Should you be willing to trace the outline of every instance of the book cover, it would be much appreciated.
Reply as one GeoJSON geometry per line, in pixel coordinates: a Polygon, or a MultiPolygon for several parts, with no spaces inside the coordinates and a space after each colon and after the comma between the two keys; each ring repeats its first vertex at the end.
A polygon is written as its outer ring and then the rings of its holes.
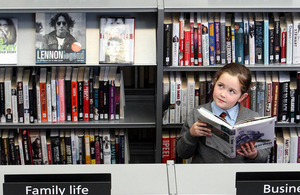
{"type": "Polygon", "coordinates": [[[243,121],[240,123],[233,126],[230,125],[224,120],[218,116],[215,115],[211,112],[202,107],[198,109],[199,114],[199,120],[207,123],[209,128],[211,128],[212,132],[212,137],[206,137],[206,145],[215,149],[230,158],[236,157],[236,152],[241,148],[239,147],[243,145],[248,142],[255,142],[255,148],[259,150],[260,149],[270,148],[273,146],[275,133],[275,119],[271,117],[259,117],[243,121]]]}
{"type": "Polygon", "coordinates": [[[190,65],[193,65],[191,66],[195,65],[195,55],[194,51],[195,53],[194,49],[195,45],[194,38],[195,34],[194,30],[195,22],[194,16],[194,12],[190,12],[190,65]]]}
{"type": "Polygon", "coordinates": [[[235,38],[236,40],[235,35],[235,28],[234,21],[232,21],[231,26],[231,43],[232,41],[231,46],[231,51],[232,59],[232,63],[235,63],[236,61],[236,43],[235,38]]]}
{"type": "Polygon", "coordinates": [[[236,12],[235,15],[234,25],[235,31],[235,58],[236,56],[235,62],[240,64],[244,64],[244,29],[242,17],[242,13],[236,12]]]}
{"type": "Polygon", "coordinates": [[[264,12],[263,14],[264,26],[264,31],[263,29],[264,35],[264,39],[263,37],[264,43],[264,64],[269,64],[269,40],[268,42],[269,38],[269,14],[268,12],[264,12]]]}
{"type": "Polygon", "coordinates": [[[91,129],[90,132],[90,152],[91,158],[90,156],[91,160],[91,164],[96,164],[96,160],[95,147],[95,130],[91,129]]]}
{"type": "Polygon", "coordinates": [[[225,33],[226,41],[226,63],[228,63],[228,64],[232,62],[232,45],[231,28],[231,14],[226,14],[225,19],[225,31],[226,35],[225,33]]]}
{"type": "Polygon", "coordinates": [[[298,157],[298,136],[296,127],[291,127],[289,128],[290,138],[290,163],[297,163],[298,157]]]}
{"type": "Polygon", "coordinates": [[[86,13],[73,13],[36,13],[35,26],[36,24],[36,56],[35,54],[37,64],[54,63],[86,63],[86,13]]]}
{"type": "Polygon", "coordinates": [[[255,13],[251,12],[249,14],[249,54],[250,64],[255,64],[255,23],[254,14],[255,13]]]}
{"type": "Polygon", "coordinates": [[[167,14],[164,19],[164,41],[163,56],[163,60],[164,66],[171,66],[173,61],[172,57],[173,41],[172,34],[173,36],[173,27],[172,18],[171,14],[167,14]]]}
{"type": "Polygon", "coordinates": [[[255,63],[258,64],[264,64],[264,55],[263,51],[264,47],[264,23],[262,13],[255,13],[255,63]]]}
{"type": "Polygon", "coordinates": [[[67,66],[69,67],[66,67],[65,82],[65,105],[66,121],[72,121],[72,113],[71,96],[72,92],[71,91],[72,68],[72,67],[67,66]]]}
{"type": "MultiPolygon", "coordinates": [[[[179,66],[179,18],[175,16],[173,17],[172,30],[172,58],[171,56],[172,62],[172,66],[179,66]]],[[[168,44],[169,44],[168,41],[169,41],[167,37],[166,37],[167,35],[165,36],[166,40],[164,40],[165,43],[164,50],[167,50],[168,44]]],[[[165,61],[165,62],[167,66],[167,60],[166,56],[164,57],[165,61]]],[[[165,51],[164,52],[164,54],[167,54],[169,52],[165,51]]],[[[166,35],[169,33],[165,31],[166,35]]],[[[165,29],[166,30],[167,30],[166,27],[165,25],[165,29]]],[[[164,24],[166,25],[168,24],[164,24]]]]}
{"type": "MultiPolygon", "coordinates": [[[[100,44],[99,63],[121,63],[132,64],[134,63],[135,31],[135,18],[123,17],[100,17],[100,44]]],[[[172,35],[172,29],[170,34],[172,35]]],[[[172,36],[170,36],[170,41],[171,39],[172,36]]],[[[170,49],[171,51],[171,44],[170,49]]]]}
{"type": "Polygon", "coordinates": [[[4,17],[0,17],[0,27],[1,25],[0,34],[0,64],[17,64],[18,60],[17,56],[18,54],[18,19],[16,18],[4,17]]]}
{"type": "Polygon", "coordinates": [[[198,54],[196,55],[198,55],[197,60],[198,58],[198,66],[202,66],[203,65],[202,54],[202,22],[201,13],[199,12],[197,12],[197,35],[198,39],[197,37],[198,42],[197,47],[198,54]]]}
{"type": "Polygon", "coordinates": [[[202,13],[202,60],[203,66],[208,66],[210,63],[210,55],[209,50],[210,52],[209,43],[209,33],[208,18],[207,13],[202,13]]]}
{"type": "Polygon", "coordinates": [[[208,25],[209,31],[208,29],[209,35],[209,65],[215,65],[216,61],[216,53],[215,48],[216,50],[216,45],[215,36],[216,38],[215,31],[215,24],[214,20],[215,14],[210,12],[208,14],[208,25]]]}
{"type": "Polygon", "coordinates": [[[281,71],[279,73],[279,104],[278,117],[278,121],[284,122],[288,122],[289,111],[290,105],[289,106],[290,90],[290,74],[289,72],[281,71]]]}
{"type": "Polygon", "coordinates": [[[250,47],[249,42],[249,13],[243,13],[243,20],[244,34],[243,39],[244,37],[244,63],[245,65],[249,65],[250,64],[249,47],[250,47]]]}
{"type": "Polygon", "coordinates": [[[187,113],[188,113],[194,108],[195,102],[195,82],[194,73],[192,72],[187,72],[187,86],[188,90],[187,95],[188,95],[187,100],[187,113]]]}
{"type": "Polygon", "coordinates": [[[64,150],[60,152],[63,154],[63,155],[61,159],[63,165],[64,164],[73,164],[72,155],[72,145],[71,134],[71,130],[69,129],[66,130],[61,132],[64,132],[64,138],[63,136],[64,142],[64,143],[63,145],[61,141],[62,147],[60,148],[64,150]],[[64,149],[63,147],[64,145],[64,149]]]}

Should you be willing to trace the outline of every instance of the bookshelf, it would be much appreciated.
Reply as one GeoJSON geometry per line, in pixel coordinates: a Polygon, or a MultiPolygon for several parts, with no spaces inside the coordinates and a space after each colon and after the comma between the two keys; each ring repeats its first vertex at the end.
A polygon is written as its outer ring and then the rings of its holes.
{"type": "MultiPolygon", "coordinates": [[[[176,13],[203,12],[254,12],[300,12],[300,3],[292,0],[285,1],[283,2],[279,0],[272,1],[261,1],[257,0],[251,1],[238,1],[230,0],[225,2],[204,0],[202,1],[190,0],[187,2],[176,0],[164,0],[164,8],[161,17],[165,17],[168,15],[176,13]]],[[[220,65],[204,66],[165,66],[163,65],[158,67],[159,71],[166,73],[179,71],[180,72],[215,72],[220,69],[224,65],[220,65]]],[[[295,72],[300,71],[300,67],[299,64],[255,64],[253,65],[246,65],[252,72],[259,71],[284,71],[295,72]]],[[[162,124],[162,129],[165,129],[171,131],[174,129],[180,129],[183,124],[162,124]]],[[[300,127],[299,123],[294,123],[278,122],[275,127],[300,127]]],[[[162,83],[163,79],[162,74],[158,74],[158,83],[162,83]]],[[[163,94],[163,90],[159,88],[157,89],[161,91],[159,93],[163,94]]],[[[189,18],[186,18],[186,21],[189,21],[189,18]]],[[[164,100],[160,99],[159,102],[164,100]]],[[[159,124],[162,121],[158,121],[159,124]]],[[[196,17],[195,22],[196,24],[196,17]]]]}
{"type": "MultiPolygon", "coordinates": [[[[21,1],[7,2],[1,0],[0,17],[13,17],[18,19],[18,65],[0,65],[2,67],[23,67],[28,68],[34,66],[38,67],[65,66],[79,67],[84,66],[96,67],[97,66],[115,66],[133,69],[135,73],[131,76],[135,77],[134,81],[138,83],[138,70],[142,67],[150,67],[157,71],[158,61],[158,43],[157,36],[158,30],[157,26],[158,22],[158,2],[155,0],[146,0],[138,1],[134,0],[124,1],[119,0],[105,1],[84,0],[66,1],[44,1],[40,2],[32,0],[25,2],[21,1]],[[86,64],[43,64],[36,65],[35,60],[35,14],[40,12],[44,13],[63,12],[81,12],[86,13],[86,64]],[[99,22],[101,16],[122,16],[135,18],[135,57],[133,65],[119,64],[99,64],[99,22]]],[[[2,123],[3,128],[10,129],[24,128],[44,130],[54,128],[61,129],[82,129],[105,128],[111,129],[120,128],[129,128],[138,131],[141,129],[151,129],[155,136],[158,134],[156,118],[157,105],[156,106],[157,98],[155,87],[158,80],[154,76],[154,86],[147,88],[141,88],[134,82],[133,88],[125,89],[126,100],[125,115],[125,119],[110,121],[91,121],[87,122],[81,121],[77,123],[69,122],[47,123],[33,123],[29,124],[19,123],[2,123]]],[[[161,148],[159,144],[152,143],[155,148],[150,149],[154,151],[161,148]]],[[[159,162],[160,158],[153,161],[159,162]]]]}

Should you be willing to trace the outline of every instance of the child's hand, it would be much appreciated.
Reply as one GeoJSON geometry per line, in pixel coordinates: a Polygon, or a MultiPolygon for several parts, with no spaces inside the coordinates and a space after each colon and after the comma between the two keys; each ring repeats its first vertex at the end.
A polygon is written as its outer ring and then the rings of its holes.
{"type": "Polygon", "coordinates": [[[248,143],[243,144],[245,145],[240,146],[239,150],[237,150],[237,153],[242,156],[246,157],[250,159],[255,159],[257,157],[258,153],[252,142],[248,143]]]}
{"type": "Polygon", "coordinates": [[[207,124],[199,121],[198,121],[194,123],[190,129],[190,133],[193,137],[208,136],[212,136],[211,129],[207,128],[207,124]]]}

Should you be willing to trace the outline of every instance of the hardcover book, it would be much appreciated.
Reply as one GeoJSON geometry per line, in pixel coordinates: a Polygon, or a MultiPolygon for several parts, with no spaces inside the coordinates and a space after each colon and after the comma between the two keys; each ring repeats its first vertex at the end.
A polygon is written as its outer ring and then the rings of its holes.
{"type": "Polygon", "coordinates": [[[17,49],[18,35],[17,37],[18,29],[18,20],[15,18],[0,18],[0,27],[1,25],[0,32],[0,64],[17,64],[17,49]]]}
{"type": "MultiPolygon", "coordinates": [[[[100,20],[100,54],[99,63],[119,63],[134,64],[135,35],[135,18],[123,17],[101,17],[100,20]]],[[[171,33],[172,35],[172,30],[171,33]]]]}
{"type": "Polygon", "coordinates": [[[172,64],[172,48],[173,42],[172,35],[173,31],[172,28],[173,26],[171,18],[171,14],[167,15],[166,14],[164,21],[164,47],[163,51],[164,61],[163,59],[164,66],[171,66],[172,64]]]}
{"type": "Polygon", "coordinates": [[[86,62],[86,13],[36,13],[36,55],[36,64],[55,63],[72,63],[77,64],[86,62]]]}
{"type": "Polygon", "coordinates": [[[217,150],[226,156],[230,158],[236,158],[236,152],[240,150],[240,147],[246,143],[253,142],[255,143],[254,147],[258,150],[273,147],[275,132],[275,118],[269,117],[259,117],[251,119],[248,119],[237,124],[232,126],[223,119],[213,114],[213,113],[202,107],[198,109],[199,114],[199,120],[200,120],[208,124],[208,126],[212,131],[212,137],[206,137],[206,145],[213,148],[217,150]]]}

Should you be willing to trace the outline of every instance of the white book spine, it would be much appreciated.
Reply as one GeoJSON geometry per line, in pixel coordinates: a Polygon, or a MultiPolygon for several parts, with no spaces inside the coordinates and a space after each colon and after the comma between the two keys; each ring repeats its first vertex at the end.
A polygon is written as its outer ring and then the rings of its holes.
{"type": "Polygon", "coordinates": [[[293,64],[300,64],[300,33],[298,28],[298,24],[300,27],[300,21],[299,21],[295,19],[294,22],[294,31],[293,48],[293,64]]]}
{"type": "Polygon", "coordinates": [[[184,123],[187,117],[188,99],[187,101],[188,96],[188,92],[186,87],[185,89],[182,89],[181,92],[181,98],[182,96],[181,100],[182,98],[181,103],[181,123],[184,123]]]}
{"type": "Polygon", "coordinates": [[[194,108],[195,100],[195,81],[193,82],[188,82],[188,86],[187,99],[188,97],[187,102],[187,113],[188,113],[194,108]]]}
{"type": "Polygon", "coordinates": [[[103,160],[104,164],[111,164],[111,149],[110,136],[110,132],[108,130],[104,130],[103,133],[103,160]]]}
{"type": "Polygon", "coordinates": [[[170,80],[170,113],[169,111],[170,117],[170,121],[168,122],[172,123],[175,123],[175,112],[176,96],[176,84],[174,80],[170,80]]]}
{"type": "Polygon", "coordinates": [[[18,136],[19,136],[18,140],[19,148],[20,159],[20,163],[21,165],[25,165],[24,152],[23,148],[22,137],[21,133],[19,133],[18,136]]]}
{"type": "Polygon", "coordinates": [[[30,123],[30,119],[29,106],[29,92],[28,83],[24,83],[23,81],[23,90],[24,106],[24,123],[30,123]]]}
{"type": "Polygon", "coordinates": [[[37,105],[36,103],[37,107],[37,119],[38,123],[41,123],[41,106],[40,93],[40,89],[39,82],[36,86],[36,91],[37,103],[36,101],[37,105]]]}
{"type": "Polygon", "coordinates": [[[52,122],[56,122],[58,121],[57,114],[56,98],[56,80],[51,80],[51,100],[52,110],[51,108],[52,114],[52,122]]]}
{"type": "Polygon", "coordinates": [[[52,96],[51,91],[51,84],[46,84],[47,101],[47,116],[48,122],[52,122],[52,107],[51,94],[52,96]]]}
{"type": "Polygon", "coordinates": [[[181,92],[181,80],[180,82],[177,78],[176,83],[176,92],[175,96],[176,94],[175,109],[175,123],[180,123],[181,121],[181,97],[182,99],[181,95],[182,97],[181,92]]]}
{"type": "Polygon", "coordinates": [[[12,89],[11,95],[12,94],[11,98],[12,106],[12,111],[13,123],[18,123],[18,110],[17,105],[18,107],[17,98],[17,93],[16,89],[12,89]]]}
{"type": "Polygon", "coordinates": [[[236,51],[235,46],[235,31],[234,33],[235,29],[233,28],[232,28],[232,35],[231,33],[232,37],[231,35],[232,39],[232,49],[231,47],[232,51],[231,54],[232,52],[232,63],[235,63],[236,60],[235,49],[236,51]]]}
{"type": "Polygon", "coordinates": [[[172,47],[172,66],[179,66],[179,23],[173,23],[173,30],[172,47]]]}
{"type": "Polygon", "coordinates": [[[47,131],[45,130],[41,130],[40,135],[41,142],[42,152],[42,160],[43,164],[49,164],[48,157],[47,145],[46,132],[41,132],[43,131],[47,131]]]}
{"type": "MultiPolygon", "coordinates": [[[[202,58],[203,66],[208,66],[209,64],[209,37],[208,33],[206,34],[202,33],[202,58]]],[[[208,22],[206,22],[202,24],[205,26],[208,27],[208,22]]]]}
{"type": "Polygon", "coordinates": [[[286,64],[292,64],[293,58],[293,24],[291,23],[292,24],[287,24],[287,36],[286,53],[286,64]]]}
{"type": "Polygon", "coordinates": [[[250,64],[255,64],[255,41],[254,26],[254,21],[249,21],[249,52],[250,64]]]}
{"type": "Polygon", "coordinates": [[[11,89],[11,81],[6,80],[4,84],[5,86],[4,85],[5,91],[5,112],[7,117],[12,117],[12,115],[8,113],[8,110],[11,110],[12,112],[12,104],[11,89]]]}

